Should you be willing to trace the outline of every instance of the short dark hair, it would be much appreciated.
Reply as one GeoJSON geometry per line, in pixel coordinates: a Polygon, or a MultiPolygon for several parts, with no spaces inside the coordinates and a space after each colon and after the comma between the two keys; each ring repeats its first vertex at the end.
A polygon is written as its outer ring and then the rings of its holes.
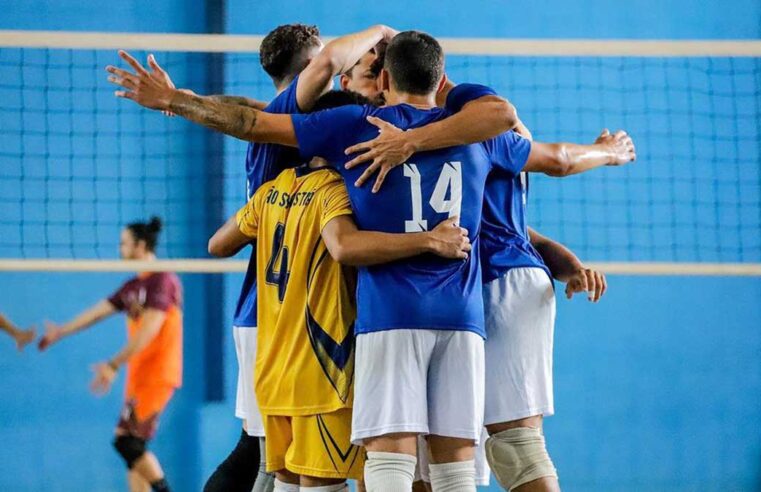
{"type": "Polygon", "coordinates": [[[152,252],[155,251],[159,234],[162,228],[162,220],[154,215],[149,222],[133,222],[128,224],[126,228],[131,231],[135,241],[145,241],[147,249],[152,252]]]}
{"type": "Polygon", "coordinates": [[[293,24],[279,26],[266,35],[260,46],[260,61],[263,68],[270,76],[277,86],[294,78],[305,68],[309,61],[307,55],[309,49],[320,45],[319,30],[315,25],[293,24]]]}
{"type": "Polygon", "coordinates": [[[398,91],[418,95],[426,95],[434,91],[443,74],[444,60],[443,50],[436,39],[425,33],[418,31],[405,31],[396,35],[389,44],[386,50],[384,67],[390,74],[398,91]]]}
{"type": "Polygon", "coordinates": [[[331,90],[320,97],[313,106],[311,112],[315,112],[347,105],[362,105],[371,104],[370,100],[362,95],[353,91],[331,90]]]}

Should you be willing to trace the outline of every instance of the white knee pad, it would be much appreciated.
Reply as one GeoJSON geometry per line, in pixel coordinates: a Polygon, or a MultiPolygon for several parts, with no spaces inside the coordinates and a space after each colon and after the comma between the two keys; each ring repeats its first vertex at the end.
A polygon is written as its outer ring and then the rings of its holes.
{"type": "Polygon", "coordinates": [[[299,492],[300,488],[298,484],[291,484],[275,479],[274,482],[274,492],[299,492]]]}
{"type": "Polygon", "coordinates": [[[368,492],[407,492],[411,491],[417,459],[413,456],[399,453],[373,452],[368,452],[364,470],[365,486],[368,492]]]}
{"type": "Polygon", "coordinates": [[[497,433],[489,437],[486,442],[486,456],[492,471],[503,488],[510,490],[537,479],[545,477],[557,477],[557,472],[546,450],[544,437],[540,428],[518,427],[497,433]]]}
{"type": "Polygon", "coordinates": [[[470,461],[454,462],[439,464],[430,464],[429,469],[431,485],[433,492],[476,492],[475,469],[475,460],[468,460],[470,461]]]}

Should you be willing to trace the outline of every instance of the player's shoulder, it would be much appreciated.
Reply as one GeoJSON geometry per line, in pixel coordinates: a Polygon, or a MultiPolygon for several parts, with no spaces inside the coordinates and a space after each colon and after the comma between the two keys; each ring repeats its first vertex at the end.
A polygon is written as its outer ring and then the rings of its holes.
{"type": "Polygon", "coordinates": [[[180,280],[177,274],[173,272],[155,272],[146,278],[146,282],[150,285],[171,286],[180,286],[180,280]]]}

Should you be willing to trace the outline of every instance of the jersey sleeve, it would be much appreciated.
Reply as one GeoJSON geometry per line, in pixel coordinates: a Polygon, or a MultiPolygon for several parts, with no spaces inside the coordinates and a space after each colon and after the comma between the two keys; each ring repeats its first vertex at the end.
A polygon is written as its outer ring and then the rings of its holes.
{"type": "Polygon", "coordinates": [[[295,114],[291,115],[292,120],[301,156],[306,159],[310,159],[316,156],[324,158],[335,167],[346,161],[345,149],[356,142],[356,134],[365,120],[365,108],[358,105],[348,105],[308,114],[295,114]]]}
{"type": "Polygon", "coordinates": [[[271,187],[264,183],[257,191],[254,195],[236,214],[236,221],[240,232],[246,236],[253,239],[258,236],[259,220],[260,215],[263,204],[264,196],[271,187]]]}
{"type": "Polygon", "coordinates": [[[483,143],[493,166],[506,172],[513,176],[519,174],[525,165],[530,153],[531,147],[531,141],[519,135],[513,131],[509,131],[483,143]]]}
{"type": "Polygon", "coordinates": [[[125,305],[123,301],[123,293],[126,287],[126,284],[123,284],[122,286],[108,297],[107,300],[117,311],[122,311],[125,309],[125,305]]]}
{"type": "Polygon", "coordinates": [[[487,86],[476,84],[469,84],[459,84],[451,90],[447,96],[445,107],[448,110],[453,113],[459,112],[465,104],[485,96],[492,96],[497,95],[496,91],[487,86]]]}
{"type": "Polygon", "coordinates": [[[320,220],[320,231],[333,219],[339,216],[352,214],[352,209],[347,191],[343,181],[337,181],[328,187],[322,197],[322,208],[320,220]]]}
{"type": "Polygon", "coordinates": [[[167,273],[157,273],[148,278],[146,285],[146,293],[145,308],[150,308],[165,311],[169,310],[170,307],[176,303],[177,297],[177,286],[172,275],[167,273]]]}

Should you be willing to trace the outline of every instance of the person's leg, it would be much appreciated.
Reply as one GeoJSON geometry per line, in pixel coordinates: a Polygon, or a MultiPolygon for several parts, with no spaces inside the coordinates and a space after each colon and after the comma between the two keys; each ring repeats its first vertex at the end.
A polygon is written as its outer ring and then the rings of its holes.
{"type": "Polygon", "coordinates": [[[260,456],[259,437],[249,436],[243,429],[237,444],[228,456],[216,469],[207,481],[204,487],[204,492],[252,492],[257,475],[252,470],[253,464],[260,463],[260,456]]]}
{"type": "Polygon", "coordinates": [[[260,456],[258,470],[253,488],[250,492],[272,492],[274,489],[275,474],[266,472],[266,437],[258,437],[259,455],[260,456]]]}
{"type": "Polygon", "coordinates": [[[284,468],[274,472],[274,492],[300,492],[300,484],[299,486],[300,477],[284,468]]]}
{"type": "Polygon", "coordinates": [[[486,428],[490,436],[486,444],[487,459],[500,485],[509,490],[523,492],[545,491],[552,492],[560,490],[556,471],[547,451],[542,430],[543,415],[550,415],[554,412],[552,390],[552,352],[555,309],[554,291],[546,272],[536,268],[520,268],[509,271],[505,276],[484,286],[484,296],[487,334],[486,351],[486,377],[487,387],[485,420],[486,428]]]}
{"type": "Polygon", "coordinates": [[[128,470],[127,477],[128,484],[130,492],[150,492],[150,484],[137,472],[133,470],[128,470]]]}
{"type": "Polygon", "coordinates": [[[356,345],[356,362],[354,414],[352,433],[352,442],[364,444],[367,451],[364,478],[368,492],[404,492],[412,489],[416,460],[417,434],[428,432],[427,376],[431,354],[436,342],[436,330],[391,330],[357,335],[356,345]]]}
{"type": "Polygon", "coordinates": [[[431,360],[428,384],[430,434],[427,439],[430,455],[429,473],[433,492],[475,492],[475,447],[482,434],[484,394],[484,339],[473,332],[454,332],[440,332],[431,360]]]}

